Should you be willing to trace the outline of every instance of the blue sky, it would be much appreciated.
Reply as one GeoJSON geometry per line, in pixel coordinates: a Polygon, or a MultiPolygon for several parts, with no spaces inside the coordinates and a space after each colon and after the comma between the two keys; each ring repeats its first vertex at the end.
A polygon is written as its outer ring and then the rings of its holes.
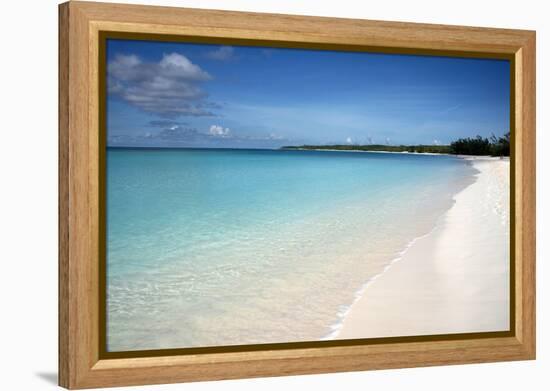
{"type": "Polygon", "coordinates": [[[218,147],[239,148],[275,148],[285,145],[318,144],[446,144],[459,137],[501,135],[509,131],[510,65],[508,61],[383,54],[157,42],[147,41],[107,40],[107,120],[108,146],[218,147]]]}

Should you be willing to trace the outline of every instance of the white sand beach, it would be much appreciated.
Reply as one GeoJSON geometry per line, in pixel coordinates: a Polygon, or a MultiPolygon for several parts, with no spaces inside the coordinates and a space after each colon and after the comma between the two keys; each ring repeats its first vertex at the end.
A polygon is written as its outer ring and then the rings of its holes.
{"type": "Polygon", "coordinates": [[[441,218],[433,231],[417,240],[383,273],[368,285],[361,296],[351,307],[338,334],[332,338],[344,339],[496,331],[508,330],[509,324],[509,160],[495,158],[476,158],[471,160],[479,173],[475,182],[456,195],[454,204],[441,218]]]}

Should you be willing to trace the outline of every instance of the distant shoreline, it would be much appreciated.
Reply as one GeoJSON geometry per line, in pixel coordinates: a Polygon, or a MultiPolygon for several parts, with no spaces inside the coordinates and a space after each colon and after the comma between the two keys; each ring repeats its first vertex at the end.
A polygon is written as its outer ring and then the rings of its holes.
{"type": "Polygon", "coordinates": [[[410,155],[417,155],[440,156],[449,156],[463,159],[472,160],[482,159],[499,160],[509,160],[509,156],[474,155],[457,154],[447,153],[423,152],[411,152],[405,151],[401,152],[378,150],[366,150],[348,149],[344,150],[338,149],[322,149],[300,148],[282,148],[279,150],[290,151],[304,151],[327,152],[338,152],[361,153],[380,153],[387,154],[410,155]]]}
{"type": "Polygon", "coordinates": [[[503,137],[497,138],[494,134],[489,138],[484,138],[480,136],[464,138],[460,138],[448,144],[418,144],[410,145],[402,144],[398,145],[378,144],[323,144],[319,145],[311,144],[307,144],[296,146],[290,145],[281,147],[282,150],[303,150],[326,151],[343,151],[366,152],[402,153],[417,154],[446,155],[490,156],[498,157],[510,155],[510,133],[506,133],[503,137]]]}
{"type": "Polygon", "coordinates": [[[433,155],[456,156],[460,156],[448,153],[424,152],[411,152],[405,151],[397,152],[399,151],[376,150],[372,150],[350,149],[337,149],[321,148],[317,149],[313,148],[290,148],[284,147],[279,150],[288,151],[305,151],[328,152],[339,152],[362,153],[383,153],[396,154],[419,155],[433,155]]]}
{"type": "Polygon", "coordinates": [[[397,145],[375,144],[358,145],[338,144],[332,145],[311,145],[289,146],[284,146],[280,148],[283,150],[311,150],[324,151],[328,150],[333,151],[346,151],[369,152],[380,152],[403,153],[434,154],[451,154],[453,151],[450,145],[428,145],[424,144],[412,145],[397,145]]]}

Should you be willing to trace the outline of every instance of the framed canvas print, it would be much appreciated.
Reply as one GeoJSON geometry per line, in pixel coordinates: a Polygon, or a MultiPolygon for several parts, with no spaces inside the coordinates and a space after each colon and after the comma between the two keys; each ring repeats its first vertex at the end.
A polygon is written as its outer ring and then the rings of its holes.
{"type": "Polygon", "coordinates": [[[83,388],[528,359],[535,358],[535,32],[527,31],[79,2],[60,4],[60,244],[60,323],[59,380],[65,388],[83,388]]]}

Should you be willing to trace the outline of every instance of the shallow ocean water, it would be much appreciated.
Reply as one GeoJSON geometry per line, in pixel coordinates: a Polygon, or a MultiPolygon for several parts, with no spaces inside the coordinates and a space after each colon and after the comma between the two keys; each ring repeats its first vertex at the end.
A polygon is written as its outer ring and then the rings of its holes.
{"type": "Polygon", "coordinates": [[[473,181],[476,172],[468,161],[454,157],[406,154],[263,150],[135,149],[109,148],[107,152],[107,340],[109,351],[114,351],[306,341],[328,338],[363,285],[377,275],[414,239],[430,231],[438,219],[452,204],[452,196],[473,181]]]}

